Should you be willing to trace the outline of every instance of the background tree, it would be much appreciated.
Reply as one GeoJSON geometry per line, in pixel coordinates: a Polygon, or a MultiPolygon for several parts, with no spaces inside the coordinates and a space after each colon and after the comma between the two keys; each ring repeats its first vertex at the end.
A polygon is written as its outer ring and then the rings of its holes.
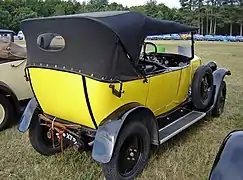
{"type": "Polygon", "coordinates": [[[11,18],[12,20],[11,15],[7,10],[4,10],[0,8],[0,27],[3,28],[8,28],[8,26],[11,22],[11,18]]]}

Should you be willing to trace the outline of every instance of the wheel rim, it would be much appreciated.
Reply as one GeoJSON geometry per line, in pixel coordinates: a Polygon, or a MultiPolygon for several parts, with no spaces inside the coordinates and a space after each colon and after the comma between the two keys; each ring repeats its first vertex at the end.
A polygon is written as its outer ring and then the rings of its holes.
{"type": "Polygon", "coordinates": [[[6,112],[5,114],[5,109],[4,108],[0,103],[0,124],[2,124],[4,120],[5,116],[6,112]]]}
{"type": "Polygon", "coordinates": [[[134,174],[137,170],[140,164],[143,152],[144,152],[144,148],[142,144],[143,144],[143,140],[141,136],[137,134],[132,134],[134,135],[129,136],[124,142],[121,148],[118,159],[118,163],[119,171],[120,175],[124,177],[128,177],[134,174]]]}

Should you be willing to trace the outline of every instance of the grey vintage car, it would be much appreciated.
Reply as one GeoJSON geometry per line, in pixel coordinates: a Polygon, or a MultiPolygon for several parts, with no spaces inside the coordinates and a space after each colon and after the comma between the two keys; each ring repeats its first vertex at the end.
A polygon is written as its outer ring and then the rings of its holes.
{"type": "Polygon", "coordinates": [[[4,129],[10,125],[15,118],[21,111],[22,105],[25,105],[26,100],[30,99],[33,95],[28,80],[27,82],[25,77],[26,55],[26,48],[15,43],[13,36],[13,31],[9,30],[0,30],[0,131],[4,129]]]}

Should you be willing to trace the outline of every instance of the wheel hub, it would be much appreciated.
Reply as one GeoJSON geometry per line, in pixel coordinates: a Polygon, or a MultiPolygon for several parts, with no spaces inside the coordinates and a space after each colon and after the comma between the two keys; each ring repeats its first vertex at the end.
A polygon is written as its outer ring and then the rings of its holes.
{"type": "Polygon", "coordinates": [[[5,111],[4,107],[0,104],[0,124],[4,121],[5,115],[5,111]]]}
{"type": "Polygon", "coordinates": [[[137,150],[135,149],[129,149],[128,154],[127,152],[128,156],[127,159],[128,161],[132,160],[133,161],[138,160],[136,159],[137,157],[137,150]]]}
{"type": "Polygon", "coordinates": [[[135,135],[135,136],[130,137],[126,140],[122,146],[118,160],[118,165],[120,170],[120,174],[125,177],[127,177],[134,173],[136,170],[140,162],[140,159],[142,155],[143,149],[142,145],[142,141],[141,137],[135,135]]]}

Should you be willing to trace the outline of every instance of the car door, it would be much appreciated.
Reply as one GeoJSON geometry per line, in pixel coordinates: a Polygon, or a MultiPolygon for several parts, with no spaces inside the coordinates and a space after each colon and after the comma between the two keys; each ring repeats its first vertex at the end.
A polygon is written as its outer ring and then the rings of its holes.
{"type": "Polygon", "coordinates": [[[30,86],[29,82],[26,81],[25,76],[24,70],[26,65],[26,60],[18,60],[14,61],[11,61],[3,63],[0,62],[0,81],[8,85],[14,92],[18,99],[18,100],[22,100],[27,99],[33,97],[32,91],[30,86]]]}
{"type": "Polygon", "coordinates": [[[149,89],[146,104],[146,106],[150,108],[156,116],[168,111],[176,106],[177,104],[176,102],[179,85],[180,77],[181,73],[181,69],[176,69],[178,70],[171,70],[164,72],[160,74],[155,74],[149,77],[148,76],[149,82],[149,89]]]}
{"type": "Polygon", "coordinates": [[[182,67],[181,72],[181,76],[179,85],[178,90],[177,98],[176,102],[179,104],[186,100],[188,97],[188,93],[191,80],[192,79],[191,74],[191,66],[187,66],[189,65],[182,67]]]}

